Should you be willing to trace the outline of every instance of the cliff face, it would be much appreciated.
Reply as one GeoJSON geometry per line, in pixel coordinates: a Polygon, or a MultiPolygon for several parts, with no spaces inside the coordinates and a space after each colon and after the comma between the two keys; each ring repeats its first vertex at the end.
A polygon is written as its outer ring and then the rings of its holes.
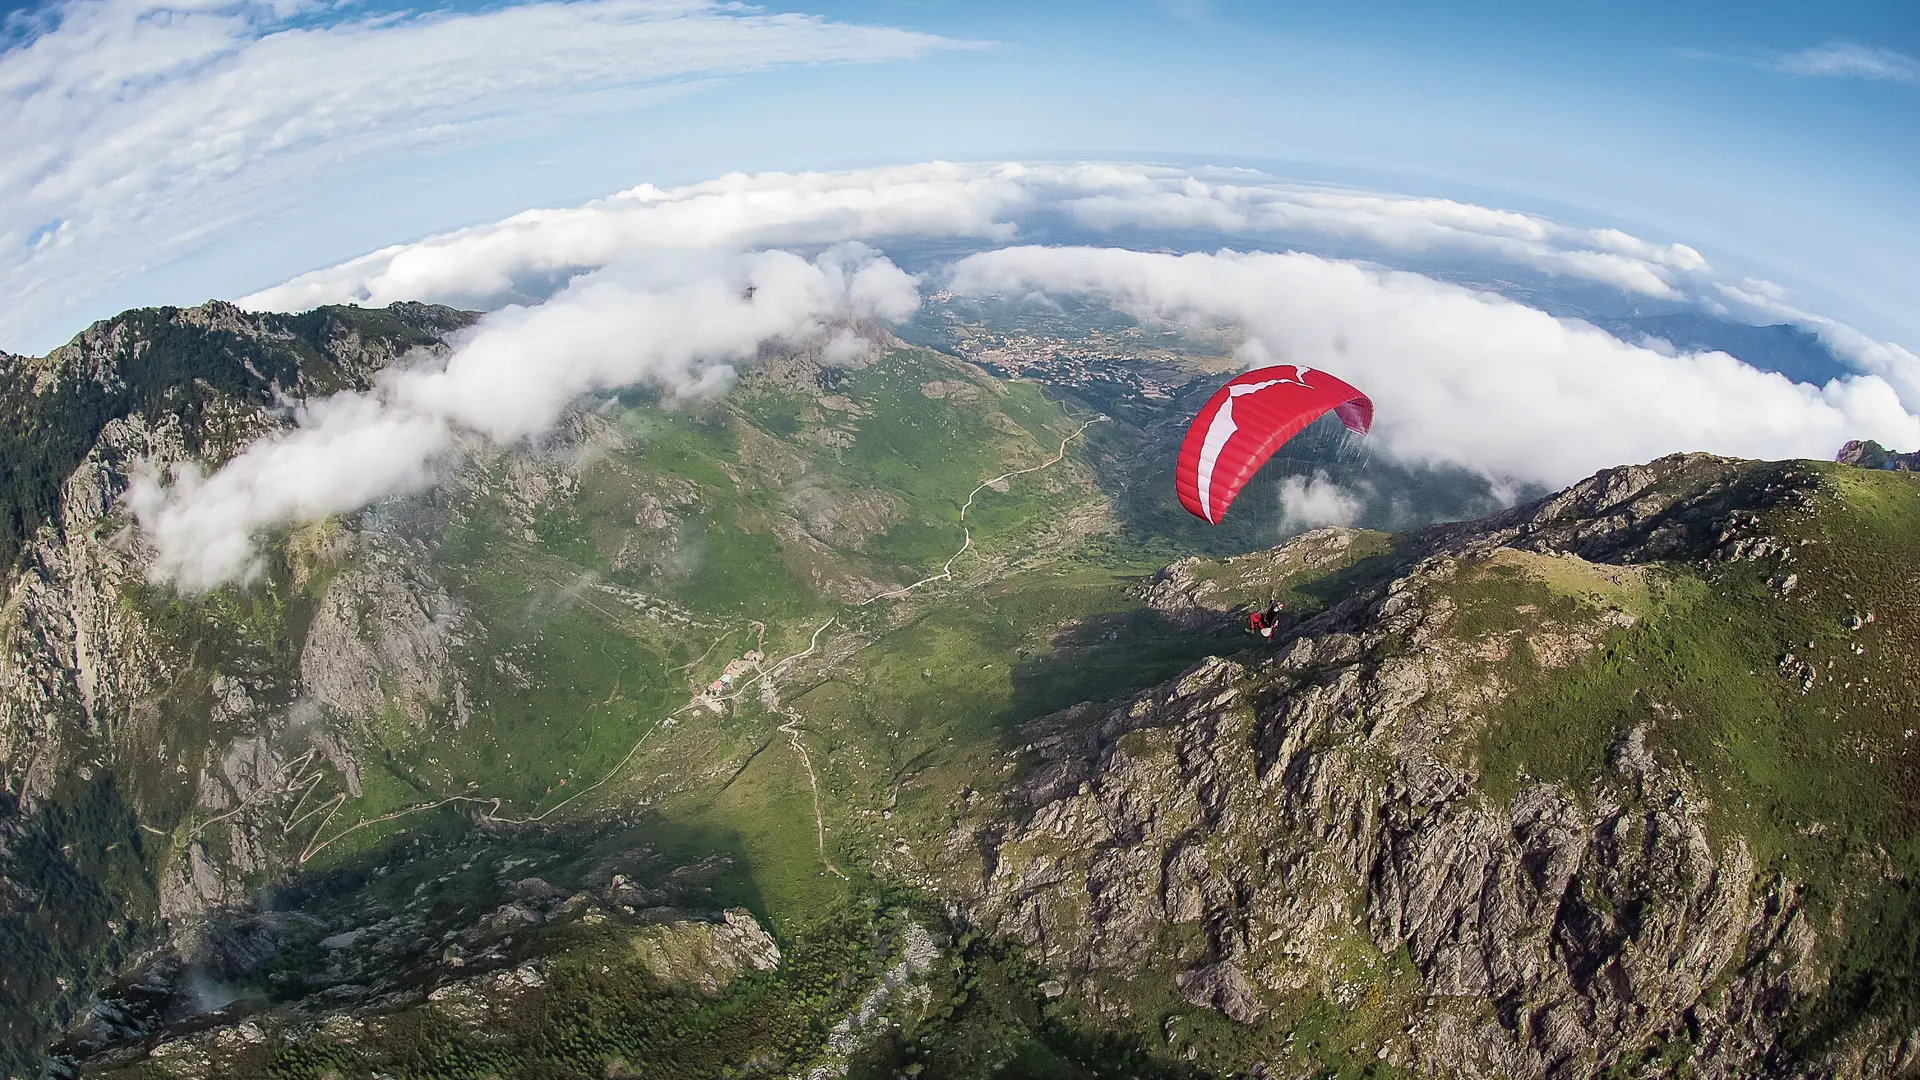
{"type": "MultiPolygon", "coordinates": [[[[1823,1026],[1852,905],[1899,881],[1883,848],[1849,854],[1875,869],[1837,878],[1757,849],[1723,804],[1755,793],[1713,781],[1712,761],[1690,759],[1679,731],[1759,719],[1699,716],[1696,701],[1653,682],[1622,698],[1592,692],[1537,727],[1569,685],[1596,686],[1644,661],[1636,649],[1701,613],[1676,606],[1694,582],[1758,593],[1757,609],[1820,605],[1798,550],[1813,551],[1823,481],[1810,469],[1690,457],[1607,471],[1539,504],[1472,525],[1436,528],[1353,568],[1348,598],[1298,624],[1278,648],[1212,660],[1117,710],[1073,709],[1029,729],[1021,781],[956,839],[971,914],[1067,974],[1089,1012],[1137,1024],[1186,1003],[1213,1009],[1241,1025],[1269,1073],[1311,1072],[1330,1056],[1439,1076],[1587,1076],[1615,1067],[1658,1075],[1902,1075],[1920,1066],[1920,1035],[1911,1009],[1895,1008],[1823,1026]],[[1528,731],[1551,742],[1591,744],[1584,767],[1554,778],[1529,775],[1551,752],[1503,767],[1528,731]],[[1352,1018],[1333,1034],[1314,1018],[1330,1002],[1352,1018]]],[[[1261,601],[1367,537],[1328,529],[1202,575],[1178,565],[1145,590],[1151,603],[1194,625],[1261,601]]],[[[1806,690],[1786,668],[1752,671],[1752,685],[1796,701],[1806,690]]],[[[1897,678],[1906,661],[1884,655],[1854,676],[1897,678]]],[[[1170,1019],[1163,1036],[1177,1053],[1183,1036],[1170,1019]]]]}
{"type": "MultiPolygon", "coordinates": [[[[454,621],[430,587],[347,550],[281,571],[281,579],[233,603],[184,601],[145,582],[148,557],[118,501],[137,462],[219,461],[249,440],[286,422],[280,400],[368,385],[374,373],[414,349],[433,348],[472,317],[449,309],[407,304],[381,312],[330,308],[300,316],[256,315],[214,303],[201,308],[134,312],[98,325],[45,358],[6,357],[0,389],[8,423],[0,473],[13,515],[0,552],[8,572],[0,617],[0,928],[10,962],[2,975],[0,1072],[26,1071],[35,1047],[71,1018],[90,985],[190,927],[206,909],[243,899],[260,874],[284,862],[283,844],[251,827],[241,809],[285,791],[317,756],[352,774],[351,752],[336,728],[312,721],[339,695],[344,714],[365,703],[352,679],[307,673],[287,648],[289,623],[304,619],[320,581],[294,580],[306,569],[349,567],[342,584],[371,576],[365,598],[405,608],[395,594],[418,592],[417,620],[397,619],[369,647],[379,654],[353,668],[361,680],[409,670],[423,695],[451,693],[435,683],[433,648],[454,621]]],[[[322,593],[318,608],[337,623],[343,604],[322,593]]],[[[312,654],[330,657],[324,618],[312,654]]]]}

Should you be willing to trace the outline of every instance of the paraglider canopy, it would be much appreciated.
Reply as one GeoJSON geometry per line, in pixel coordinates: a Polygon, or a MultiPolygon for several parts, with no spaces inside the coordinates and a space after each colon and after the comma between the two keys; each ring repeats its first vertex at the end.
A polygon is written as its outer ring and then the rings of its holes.
{"type": "Polygon", "coordinates": [[[1370,427],[1373,409],[1370,399],[1347,383],[1323,371],[1289,364],[1251,370],[1224,384],[1199,411],[1187,431],[1176,465],[1176,489],[1182,505],[1195,516],[1216,525],[1242,487],[1287,440],[1327,411],[1334,411],[1349,430],[1364,434],[1370,427]]]}

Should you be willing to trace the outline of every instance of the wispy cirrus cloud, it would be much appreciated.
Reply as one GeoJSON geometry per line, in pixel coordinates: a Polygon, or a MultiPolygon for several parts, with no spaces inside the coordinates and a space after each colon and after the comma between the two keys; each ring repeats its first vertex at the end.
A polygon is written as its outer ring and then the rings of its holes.
{"type": "Polygon", "coordinates": [[[296,0],[63,0],[30,17],[15,17],[0,41],[0,277],[9,302],[0,312],[0,344],[18,340],[49,312],[289,205],[303,192],[348,169],[433,150],[520,137],[566,118],[631,110],[697,89],[713,80],[782,66],[904,60],[963,43],[913,31],[762,11],[712,0],[532,0],[463,13],[438,10],[357,14],[355,5],[296,0]]]}
{"type": "Polygon", "coordinates": [[[1777,58],[1771,66],[1787,74],[1814,77],[1849,78],[1920,85],[1920,61],[1892,49],[1844,41],[1833,41],[1819,46],[1787,53],[1777,58]]]}
{"type": "Polygon", "coordinates": [[[1730,50],[1683,48],[1673,50],[1672,55],[1687,60],[1729,63],[1796,77],[1859,80],[1920,86],[1920,60],[1894,49],[1843,40],[1833,40],[1820,45],[1789,51],[1748,49],[1730,50]]]}

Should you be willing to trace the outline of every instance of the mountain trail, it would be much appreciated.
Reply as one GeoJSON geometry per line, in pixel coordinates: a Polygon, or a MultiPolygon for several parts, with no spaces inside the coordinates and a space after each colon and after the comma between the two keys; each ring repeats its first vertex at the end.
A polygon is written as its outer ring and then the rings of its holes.
{"type": "Polygon", "coordinates": [[[845,881],[848,877],[826,855],[824,843],[824,819],[820,800],[817,777],[803,742],[799,725],[802,718],[796,710],[786,706],[779,706],[779,711],[789,719],[777,729],[787,735],[792,747],[799,757],[807,775],[812,796],[813,810],[816,821],[816,838],[819,855],[826,869],[845,881]]]}
{"type": "Polygon", "coordinates": [[[1042,471],[1064,460],[1068,443],[1080,436],[1095,423],[1108,422],[1109,418],[1102,415],[1083,422],[1075,431],[1063,438],[1055,455],[1037,466],[1011,471],[981,483],[970,492],[961,507],[960,519],[963,530],[963,544],[946,562],[940,572],[898,589],[880,593],[866,599],[855,606],[864,607],[878,600],[903,596],[932,582],[953,580],[952,565],[973,546],[971,529],[966,520],[968,510],[972,507],[976,497],[982,490],[1004,483],[1014,477],[1042,471]]]}

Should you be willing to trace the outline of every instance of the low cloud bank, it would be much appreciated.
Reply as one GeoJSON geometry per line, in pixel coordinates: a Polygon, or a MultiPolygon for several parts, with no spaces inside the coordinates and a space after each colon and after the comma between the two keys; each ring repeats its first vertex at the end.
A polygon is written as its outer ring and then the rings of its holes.
{"type": "MultiPolygon", "coordinates": [[[[493,309],[442,363],[388,372],[373,391],[306,404],[292,429],[249,448],[210,476],[190,468],[136,481],[130,504],[157,553],[154,575],[198,591],[257,572],[256,537],[278,525],[347,511],[427,484],[458,439],[472,436],[507,443],[540,435],[584,392],[648,382],[676,396],[715,392],[766,342],[809,341],[830,364],[866,347],[843,326],[847,317],[905,318],[919,303],[914,279],[862,242],[971,237],[981,249],[945,271],[955,293],[1011,296],[1074,294],[1101,299],[1134,314],[1210,328],[1227,322],[1244,329],[1247,363],[1292,362],[1334,371],[1370,392],[1377,406],[1374,446],[1403,464],[1467,468],[1504,490],[1565,484],[1599,468],[1687,449],[1755,457],[1828,456],[1849,437],[1920,446],[1920,357],[1804,311],[1765,281],[1723,281],[1695,250],[1473,205],[1289,184],[1248,172],[1122,165],[927,164],[839,173],[736,175],[672,190],[643,186],[579,208],[535,212],[371,254],[245,298],[245,305],[295,311],[323,303],[429,299],[493,309]],[[1470,251],[1635,292],[1757,312],[1810,326],[1862,371],[1815,387],[1759,370],[1723,353],[1657,351],[1501,297],[1411,273],[1295,252],[1150,253],[1116,247],[1018,245],[1022,233],[1064,220],[1078,230],[1172,229],[1250,234],[1256,247],[1291,236],[1356,237],[1392,251],[1470,251]],[[783,249],[826,250],[811,260],[783,249]]],[[[1284,488],[1282,512],[1297,526],[1353,520],[1366,495],[1313,477],[1284,488]]]]}
{"type": "Polygon", "coordinates": [[[1227,320],[1246,328],[1248,362],[1287,362],[1327,369],[1367,391],[1376,404],[1374,435],[1381,449],[1406,463],[1463,466],[1497,481],[1562,485],[1600,468],[1680,450],[1705,450],[1739,456],[1827,458],[1847,438],[1872,437],[1890,445],[1920,444],[1920,423],[1884,378],[1863,374],[1814,387],[1755,369],[1722,352],[1668,355],[1621,341],[1584,323],[1561,320],[1509,300],[1430,279],[1302,254],[1155,254],[1122,249],[1013,247],[971,256],[955,265],[951,289],[970,294],[1070,293],[1102,298],[1131,313],[1204,327],[1227,320]]]}
{"type": "Polygon", "coordinates": [[[495,311],[460,342],[442,364],[389,370],[370,393],[342,393],[300,407],[293,429],[253,444],[210,475],[188,465],[163,478],[151,470],[134,478],[128,503],[155,552],[150,574],[194,592],[250,577],[260,569],[254,537],[270,528],[356,509],[381,498],[426,487],[461,432],[508,443],[548,431],[572,400],[596,390],[651,383],[680,398],[718,391],[764,344],[829,342],[834,322],[850,317],[898,321],[919,305],[914,280],[875,252],[854,243],[835,247],[812,261],[780,251],[743,255],[699,255],[624,264],[581,277],[545,304],[495,311]]]}
{"type": "Polygon", "coordinates": [[[1310,476],[1290,476],[1283,481],[1279,495],[1281,510],[1279,529],[1281,534],[1288,535],[1330,525],[1353,525],[1366,509],[1365,498],[1333,481],[1326,472],[1318,470],[1310,476]]]}
{"type": "Polygon", "coordinates": [[[783,246],[902,237],[968,237],[1009,241],[1040,218],[1063,220],[1083,229],[1206,229],[1231,234],[1281,238],[1298,235],[1353,239],[1403,252],[1462,251],[1494,256],[1552,274],[1581,278],[1648,295],[1675,296],[1676,286],[1711,270],[1703,256],[1685,245],[1651,243],[1613,229],[1582,228],[1531,215],[1433,198],[1418,198],[1284,182],[1247,169],[1183,169],[1144,165],[1090,163],[1055,165],[930,163],[840,172],[737,174],[671,189],[643,185],[576,208],[530,211],[502,221],[391,247],[244,297],[242,305],[295,311],[326,303],[426,299],[482,305],[532,285],[644,250],[720,246],[783,246]]]}
{"type": "Polygon", "coordinates": [[[1245,247],[1286,247],[1352,241],[1407,254],[1457,253],[1502,261],[1550,275],[1599,283],[1633,295],[1808,326],[1845,360],[1894,384],[1909,410],[1920,411],[1920,356],[1794,307],[1768,282],[1726,280],[1702,254],[1685,244],[1652,242],[1615,229],[1585,227],[1532,215],[1436,198],[1420,198],[1282,181],[1251,170],[1100,163],[1050,164],[930,162],[843,172],[736,174],[676,188],[643,185],[578,207],[529,211],[501,221],[390,247],[243,297],[242,306],[294,312],[327,303],[384,304],[399,300],[429,300],[485,309],[521,301],[575,275],[648,251],[718,248],[805,247],[855,239],[880,244],[896,239],[959,238],[997,246],[1062,223],[1081,232],[1202,230],[1246,239],[1245,247]]]}

